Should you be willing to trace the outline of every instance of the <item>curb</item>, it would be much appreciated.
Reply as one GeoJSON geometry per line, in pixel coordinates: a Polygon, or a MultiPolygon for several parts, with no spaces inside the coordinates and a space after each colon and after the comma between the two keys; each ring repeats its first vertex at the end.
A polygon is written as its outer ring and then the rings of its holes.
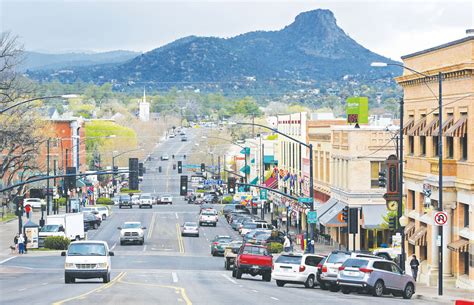
{"type": "Polygon", "coordinates": [[[453,304],[458,300],[461,298],[457,297],[453,297],[449,296],[443,297],[435,296],[431,296],[420,294],[415,294],[413,299],[417,299],[431,301],[436,301],[445,303],[449,304],[453,304]]]}

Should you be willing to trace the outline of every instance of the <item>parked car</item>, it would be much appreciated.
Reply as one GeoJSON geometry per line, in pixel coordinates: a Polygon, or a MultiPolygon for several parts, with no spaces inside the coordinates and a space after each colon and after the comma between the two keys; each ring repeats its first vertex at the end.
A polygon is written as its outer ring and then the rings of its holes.
{"type": "Polygon", "coordinates": [[[140,203],[140,195],[136,194],[134,195],[133,195],[131,199],[132,205],[139,205],[140,203]]]}
{"type": "Polygon", "coordinates": [[[415,283],[414,279],[403,271],[394,263],[385,259],[363,258],[349,258],[338,268],[339,272],[337,276],[337,284],[341,286],[341,289],[344,294],[348,294],[353,291],[357,291],[364,290],[377,297],[391,293],[395,296],[401,296],[405,299],[410,299],[415,292],[415,283]]]}
{"type": "Polygon", "coordinates": [[[182,136],[184,137],[181,137],[181,141],[187,141],[187,137],[186,136],[182,136]]]}
{"type": "Polygon", "coordinates": [[[107,207],[103,206],[85,206],[87,207],[83,207],[82,210],[84,212],[92,213],[100,216],[102,220],[106,220],[109,215],[109,210],[107,207]]]}
{"type": "Polygon", "coordinates": [[[185,222],[182,227],[181,234],[181,236],[193,235],[194,236],[199,237],[199,227],[197,223],[195,222],[185,222]]]}
{"type": "Polygon", "coordinates": [[[147,227],[142,226],[141,222],[126,222],[122,225],[123,226],[116,228],[120,230],[120,245],[124,245],[126,243],[137,243],[143,246],[144,242],[144,231],[147,227]]]}
{"type": "Polygon", "coordinates": [[[269,230],[273,229],[273,226],[272,225],[262,221],[254,221],[250,223],[244,223],[240,232],[242,236],[243,236],[250,231],[254,229],[260,229],[269,230]]]}
{"type": "Polygon", "coordinates": [[[39,198],[26,198],[25,200],[24,198],[23,206],[30,205],[31,208],[34,209],[41,209],[41,206],[46,204],[44,200],[39,198]]]}
{"type": "Polygon", "coordinates": [[[101,222],[101,218],[93,214],[93,213],[86,212],[84,213],[83,214],[84,220],[84,224],[88,223],[87,224],[89,228],[97,229],[100,226],[101,222]]]}
{"type": "Polygon", "coordinates": [[[150,208],[154,207],[153,206],[153,199],[151,195],[146,193],[142,194],[140,194],[139,201],[139,208],[145,207],[146,206],[150,208]]]}
{"type": "Polygon", "coordinates": [[[272,258],[266,247],[262,246],[249,244],[245,244],[245,245],[241,247],[237,256],[232,275],[240,280],[243,274],[249,274],[253,276],[261,275],[263,281],[271,282],[271,272],[273,263],[272,258]]]}
{"type": "Polygon", "coordinates": [[[84,279],[97,278],[101,278],[105,284],[106,283],[110,282],[111,264],[110,256],[114,256],[114,252],[110,252],[106,241],[75,241],[70,244],[67,251],[61,252],[61,256],[65,256],[64,269],[65,283],[67,284],[75,282],[76,278],[84,279]]]}
{"type": "Polygon", "coordinates": [[[125,207],[132,208],[132,202],[129,195],[128,194],[126,195],[120,195],[119,198],[119,208],[125,207]]]}
{"type": "Polygon", "coordinates": [[[224,254],[225,262],[224,266],[226,270],[231,270],[231,268],[233,268],[235,261],[236,258],[241,246],[242,246],[243,242],[241,241],[235,240],[237,241],[232,241],[225,246],[224,254]]]}
{"type": "Polygon", "coordinates": [[[232,241],[232,237],[225,235],[216,235],[212,241],[211,242],[211,254],[212,256],[223,255],[225,250],[226,245],[232,241]]]}
{"type": "Polygon", "coordinates": [[[272,276],[276,281],[277,287],[283,287],[286,283],[295,284],[301,284],[308,288],[313,288],[316,282],[317,270],[318,263],[325,257],[323,255],[311,254],[297,255],[291,254],[283,254],[278,257],[274,264],[272,276]]]}
{"type": "MultiPolygon", "coordinates": [[[[168,154],[164,154],[161,156],[161,160],[164,161],[169,160],[169,155],[168,154]]],[[[171,139],[171,134],[170,137],[171,139]]]]}

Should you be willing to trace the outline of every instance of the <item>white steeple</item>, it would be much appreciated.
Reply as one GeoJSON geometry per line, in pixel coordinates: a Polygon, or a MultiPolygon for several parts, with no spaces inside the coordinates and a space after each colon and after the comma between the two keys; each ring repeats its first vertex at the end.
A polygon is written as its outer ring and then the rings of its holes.
{"type": "Polygon", "coordinates": [[[144,86],[143,95],[143,100],[139,102],[139,119],[143,121],[149,121],[150,104],[146,101],[146,90],[144,86]]]}

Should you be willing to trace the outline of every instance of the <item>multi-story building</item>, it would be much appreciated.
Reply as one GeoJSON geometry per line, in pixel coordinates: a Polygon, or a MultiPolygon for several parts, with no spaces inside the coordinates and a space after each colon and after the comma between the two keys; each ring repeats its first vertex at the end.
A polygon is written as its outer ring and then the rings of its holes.
{"type": "Polygon", "coordinates": [[[407,255],[416,254],[421,261],[420,280],[431,285],[436,285],[438,274],[439,249],[437,245],[438,227],[434,225],[433,218],[439,203],[439,139],[442,138],[443,172],[443,185],[442,208],[448,215],[448,222],[443,228],[443,277],[453,276],[458,287],[474,288],[474,280],[474,161],[474,37],[470,36],[465,38],[402,57],[405,66],[421,73],[415,73],[405,68],[404,74],[395,80],[404,88],[405,113],[404,139],[405,147],[404,155],[406,162],[404,176],[407,199],[406,212],[409,222],[405,229],[407,240],[407,255]],[[439,110],[438,103],[439,93],[438,80],[438,72],[442,72],[442,93],[443,107],[439,110]],[[438,133],[440,115],[442,115],[442,134],[438,133]],[[431,190],[431,197],[424,196],[424,190],[431,190]]]}

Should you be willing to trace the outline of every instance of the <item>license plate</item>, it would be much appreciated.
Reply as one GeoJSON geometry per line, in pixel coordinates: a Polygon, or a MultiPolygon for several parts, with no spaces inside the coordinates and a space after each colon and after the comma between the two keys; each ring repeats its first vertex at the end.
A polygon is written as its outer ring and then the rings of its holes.
{"type": "Polygon", "coordinates": [[[259,269],[259,266],[258,265],[254,265],[253,268],[255,269],[259,269]]]}
{"type": "Polygon", "coordinates": [[[344,272],[346,274],[344,275],[351,276],[358,276],[359,274],[359,272],[353,271],[348,271],[344,272]]]}

